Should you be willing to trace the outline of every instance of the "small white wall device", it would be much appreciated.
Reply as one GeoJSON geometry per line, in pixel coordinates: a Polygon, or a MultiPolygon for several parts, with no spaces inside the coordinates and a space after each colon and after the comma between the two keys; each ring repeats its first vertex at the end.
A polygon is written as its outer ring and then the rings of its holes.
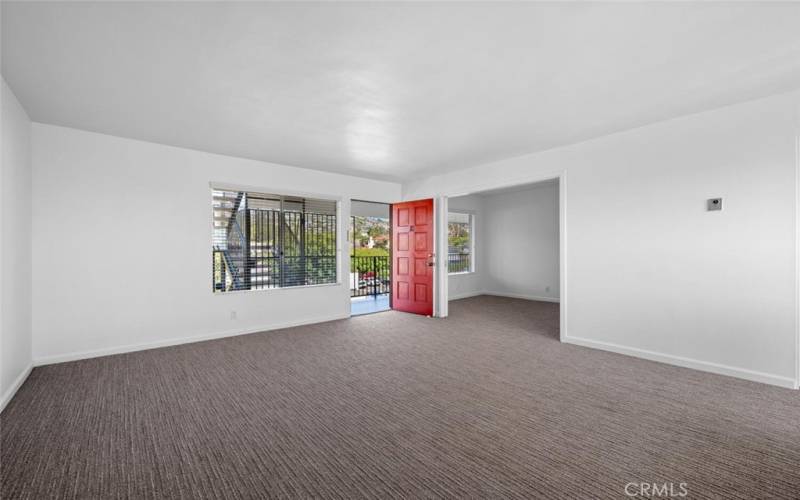
{"type": "Polygon", "coordinates": [[[722,198],[712,198],[707,200],[707,211],[717,211],[722,210],[722,198]]]}

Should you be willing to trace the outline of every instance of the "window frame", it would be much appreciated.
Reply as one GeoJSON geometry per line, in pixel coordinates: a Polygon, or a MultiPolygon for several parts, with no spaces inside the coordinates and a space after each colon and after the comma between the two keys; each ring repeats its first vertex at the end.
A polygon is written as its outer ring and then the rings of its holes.
{"type": "MultiPolygon", "coordinates": [[[[212,296],[226,296],[238,294],[261,293],[274,293],[283,290],[294,290],[307,288],[338,287],[342,286],[343,261],[342,256],[342,200],[341,196],[306,191],[267,188],[249,185],[242,185],[211,181],[209,185],[209,196],[212,202],[209,206],[210,212],[209,223],[212,240],[212,256],[213,254],[214,216],[213,195],[214,191],[237,191],[250,192],[258,194],[275,195],[283,197],[292,197],[314,199],[334,202],[336,207],[335,214],[336,219],[335,230],[336,241],[335,250],[335,260],[336,278],[335,282],[306,285],[296,285],[280,287],[251,289],[233,290],[218,292],[212,286],[211,292],[212,296]]],[[[213,270],[212,272],[212,285],[214,281],[213,270]]]]}
{"type": "Polygon", "coordinates": [[[469,232],[470,236],[469,241],[469,252],[470,257],[469,262],[469,269],[465,271],[451,272],[449,270],[449,238],[448,241],[448,261],[448,276],[455,276],[472,274],[476,273],[476,241],[475,243],[476,235],[475,229],[476,227],[476,216],[475,212],[468,210],[452,209],[448,209],[448,227],[449,225],[449,214],[453,213],[461,215],[467,215],[469,218],[469,232]]]}

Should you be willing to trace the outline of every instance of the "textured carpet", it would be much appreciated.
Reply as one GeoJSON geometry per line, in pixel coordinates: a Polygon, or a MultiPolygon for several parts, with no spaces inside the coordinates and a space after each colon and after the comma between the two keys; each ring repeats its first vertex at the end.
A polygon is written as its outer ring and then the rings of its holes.
{"type": "Polygon", "coordinates": [[[800,395],[793,391],[558,343],[558,305],[492,297],[479,297],[451,303],[451,318],[438,320],[391,312],[309,326],[36,368],[0,417],[2,498],[159,498],[360,497],[625,498],[626,483],[672,483],[675,494],[683,482],[690,498],[800,498],[800,395]]]}

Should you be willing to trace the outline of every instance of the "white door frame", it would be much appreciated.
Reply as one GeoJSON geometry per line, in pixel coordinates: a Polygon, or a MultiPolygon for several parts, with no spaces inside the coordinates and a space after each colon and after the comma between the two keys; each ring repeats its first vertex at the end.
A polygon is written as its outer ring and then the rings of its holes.
{"type": "Polygon", "coordinates": [[[440,318],[446,318],[448,315],[448,263],[447,258],[448,244],[447,242],[448,234],[447,230],[448,198],[445,196],[434,197],[434,259],[435,263],[434,272],[434,316],[440,318]]]}
{"type": "Polygon", "coordinates": [[[800,105],[796,105],[795,108],[795,274],[794,300],[795,308],[795,372],[794,389],[800,389],[800,105]]]}
{"type": "MultiPolygon", "coordinates": [[[[350,288],[350,279],[351,265],[350,250],[353,243],[349,238],[350,222],[352,214],[352,202],[372,203],[389,206],[390,216],[390,239],[391,237],[391,209],[392,203],[387,202],[367,200],[359,198],[347,198],[340,201],[339,210],[341,221],[340,239],[345,243],[344,248],[337,247],[342,256],[341,263],[341,273],[342,279],[339,280],[344,286],[347,292],[345,304],[347,317],[352,317],[352,300],[350,288]],[[347,276],[346,280],[343,278],[347,276]]],[[[390,244],[390,267],[392,257],[390,244]]],[[[389,295],[391,299],[393,295],[390,289],[389,295]]]]}

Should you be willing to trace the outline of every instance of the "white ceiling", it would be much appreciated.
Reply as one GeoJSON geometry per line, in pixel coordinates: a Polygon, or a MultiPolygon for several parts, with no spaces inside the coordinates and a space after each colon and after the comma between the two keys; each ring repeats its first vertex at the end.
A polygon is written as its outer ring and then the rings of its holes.
{"type": "Polygon", "coordinates": [[[382,179],[401,180],[430,175],[567,144],[669,118],[800,87],[800,3],[690,3],[278,3],[2,3],[2,72],[33,120],[218,153],[382,179]]]}

